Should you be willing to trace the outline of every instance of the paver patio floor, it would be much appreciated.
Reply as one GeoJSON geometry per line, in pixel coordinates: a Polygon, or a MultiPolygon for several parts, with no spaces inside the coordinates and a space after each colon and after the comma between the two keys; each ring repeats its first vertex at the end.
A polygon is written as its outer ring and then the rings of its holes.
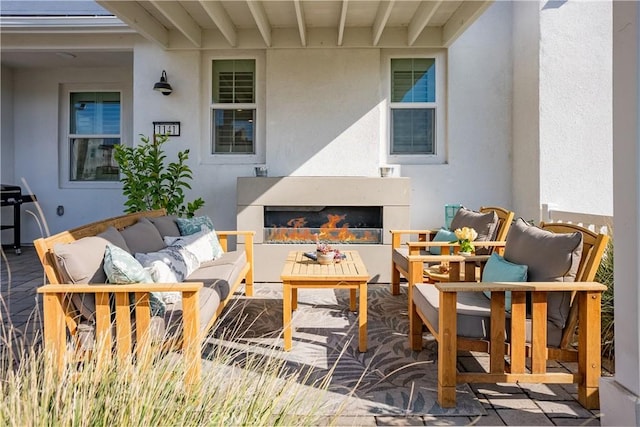
{"type": "MultiPolygon", "coordinates": [[[[461,416],[457,417],[448,416],[382,417],[371,416],[354,418],[342,416],[336,425],[374,426],[379,425],[408,426],[419,425],[533,425],[537,426],[550,425],[600,425],[599,412],[586,410],[576,401],[577,391],[576,385],[513,384],[475,384],[470,387],[487,411],[487,415],[476,417],[461,416]]],[[[0,271],[1,281],[0,290],[3,306],[0,311],[5,330],[10,327],[17,329],[26,342],[33,343],[40,334],[41,299],[36,293],[36,288],[44,283],[44,274],[33,247],[23,247],[21,255],[16,255],[12,249],[5,250],[0,271]]],[[[464,369],[478,364],[485,365],[489,362],[485,355],[469,354],[460,356],[458,360],[459,369],[464,369]]],[[[576,364],[568,363],[550,365],[550,369],[572,371],[576,364]]]]}

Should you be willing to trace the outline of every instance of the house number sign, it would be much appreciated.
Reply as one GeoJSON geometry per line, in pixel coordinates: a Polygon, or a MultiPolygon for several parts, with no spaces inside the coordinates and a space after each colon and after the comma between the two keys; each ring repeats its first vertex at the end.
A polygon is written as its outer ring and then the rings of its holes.
{"type": "Polygon", "coordinates": [[[154,128],[154,135],[180,136],[180,122],[153,122],[154,128]]]}

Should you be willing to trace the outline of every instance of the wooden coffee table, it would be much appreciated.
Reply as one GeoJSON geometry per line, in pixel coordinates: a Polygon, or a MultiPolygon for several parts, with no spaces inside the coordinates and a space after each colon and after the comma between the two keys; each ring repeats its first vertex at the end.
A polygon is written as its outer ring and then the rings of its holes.
{"type": "Polygon", "coordinates": [[[347,258],[338,263],[327,265],[321,265],[317,262],[305,257],[303,251],[291,251],[286,259],[281,276],[283,284],[283,322],[284,350],[289,351],[292,347],[292,327],[291,323],[292,313],[297,307],[297,289],[302,288],[345,288],[350,289],[350,310],[356,312],[356,290],[359,290],[359,350],[364,353],[367,349],[367,283],[370,277],[357,251],[343,251],[347,258]]]}

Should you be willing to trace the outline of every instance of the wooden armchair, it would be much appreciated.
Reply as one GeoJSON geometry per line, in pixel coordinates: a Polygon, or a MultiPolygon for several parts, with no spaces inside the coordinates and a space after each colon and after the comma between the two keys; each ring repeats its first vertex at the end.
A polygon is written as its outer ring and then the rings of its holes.
{"type": "MultiPolygon", "coordinates": [[[[398,295],[400,291],[400,277],[406,278],[409,283],[409,289],[414,283],[423,283],[423,268],[420,268],[419,279],[415,270],[413,279],[409,273],[408,254],[430,256],[429,248],[436,246],[441,248],[441,255],[457,254],[460,246],[446,242],[432,242],[438,230],[391,230],[392,237],[391,254],[392,263],[391,282],[392,295],[398,295]]],[[[494,234],[495,238],[489,240],[504,241],[510,225],[513,219],[514,213],[499,207],[483,207],[478,211],[484,214],[491,212],[495,212],[498,218],[498,223],[494,234]]],[[[424,262],[437,264],[446,260],[438,258],[430,258],[424,262]]],[[[504,243],[491,244],[483,241],[482,246],[501,247],[504,243]]],[[[457,222],[455,217],[452,226],[457,222]]]]}
{"type": "MultiPolygon", "coordinates": [[[[514,219],[515,213],[499,207],[485,207],[480,210],[492,211],[496,212],[499,222],[495,238],[496,241],[504,242],[508,233],[510,227],[514,219]]],[[[440,262],[439,264],[432,265],[424,269],[424,275],[427,281],[431,283],[442,282],[449,282],[450,276],[448,269],[444,268],[440,262]]],[[[504,245],[497,245],[495,246],[489,246],[489,250],[484,252],[490,254],[495,250],[499,253],[503,253],[504,245]]],[[[454,280],[470,281],[472,279],[454,278],[454,280]]],[[[476,278],[480,277],[481,273],[480,269],[476,269],[476,272],[480,274],[476,274],[476,278]]],[[[478,243],[477,246],[482,247],[485,245],[478,243]]]]}
{"type": "MultiPolygon", "coordinates": [[[[599,404],[598,390],[601,366],[600,324],[601,308],[601,294],[607,287],[593,281],[607,244],[608,237],[575,225],[559,223],[548,224],[542,223],[541,229],[553,233],[582,233],[581,256],[578,263],[573,257],[571,269],[576,271],[574,282],[471,283],[457,282],[416,285],[412,296],[410,319],[410,337],[412,350],[422,350],[422,329],[424,324],[438,343],[438,402],[443,407],[454,407],[456,403],[456,383],[578,383],[578,401],[587,409],[597,408],[599,404]],[[490,353],[490,366],[488,372],[457,372],[456,363],[458,349],[490,353]],[[546,362],[551,359],[578,362],[578,373],[547,372],[546,362]],[[563,323],[559,324],[551,318],[558,295],[568,304],[568,314],[563,323]],[[505,291],[511,291],[511,309],[508,313],[505,308],[505,291]],[[482,291],[491,291],[490,300],[482,291]],[[573,346],[577,328],[577,348],[573,346]]],[[[418,268],[423,261],[420,256],[409,256],[409,262],[418,268]]],[[[509,254],[511,234],[505,249],[505,258],[509,254]]]]}

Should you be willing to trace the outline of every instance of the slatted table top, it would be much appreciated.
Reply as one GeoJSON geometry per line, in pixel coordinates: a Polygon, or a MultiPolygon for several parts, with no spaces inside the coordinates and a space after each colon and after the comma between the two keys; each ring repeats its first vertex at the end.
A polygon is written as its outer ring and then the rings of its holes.
{"type": "Polygon", "coordinates": [[[341,252],[347,257],[340,262],[327,265],[321,265],[316,261],[309,259],[304,256],[304,251],[291,251],[288,255],[282,271],[281,278],[284,281],[294,281],[298,282],[303,281],[321,281],[325,280],[330,281],[368,281],[370,277],[364,264],[357,251],[345,251],[341,252]]]}

